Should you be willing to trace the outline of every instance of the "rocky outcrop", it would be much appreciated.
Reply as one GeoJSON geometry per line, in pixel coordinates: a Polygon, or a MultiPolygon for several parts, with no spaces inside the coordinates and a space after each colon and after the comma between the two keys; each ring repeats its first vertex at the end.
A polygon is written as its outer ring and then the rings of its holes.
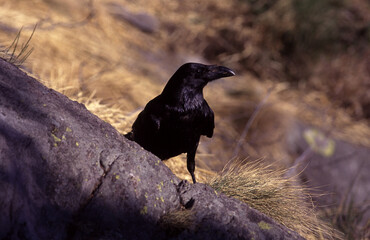
{"type": "Polygon", "coordinates": [[[293,232],[239,201],[216,192],[205,184],[191,184],[185,181],[180,181],[159,159],[136,144],[127,140],[110,125],[92,114],[82,105],[51,89],[47,88],[12,65],[0,59],[0,230],[0,239],[171,239],[303,239],[297,233],[293,232]]]}

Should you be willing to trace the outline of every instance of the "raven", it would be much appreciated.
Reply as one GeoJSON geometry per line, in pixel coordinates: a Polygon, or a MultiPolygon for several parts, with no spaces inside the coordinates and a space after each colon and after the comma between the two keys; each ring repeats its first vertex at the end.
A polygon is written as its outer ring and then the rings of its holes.
{"type": "Polygon", "coordinates": [[[187,153],[187,168],[191,176],[194,183],[196,183],[194,172],[195,168],[195,156],[201,134],[210,138],[213,136],[214,124],[214,113],[203,97],[203,89],[208,82],[225,77],[233,76],[236,74],[230,69],[222,66],[210,65],[205,65],[198,63],[186,63],[179,68],[169,80],[161,94],[148,102],[144,109],[138,116],[132,126],[132,131],[124,135],[129,139],[134,141],[163,160],[176,156],[182,153],[187,153]]]}

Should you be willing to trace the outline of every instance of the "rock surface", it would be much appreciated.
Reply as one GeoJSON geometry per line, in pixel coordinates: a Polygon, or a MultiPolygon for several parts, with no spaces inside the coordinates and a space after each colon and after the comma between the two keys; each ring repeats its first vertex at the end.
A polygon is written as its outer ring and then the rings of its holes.
{"type": "Polygon", "coordinates": [[[72,101],[60,93],[47,88],[12,65],[0,59],[0,235],[0,239],[194,239],[303,239],[298,234],[277,223],[243,203],[216,192],[205,184],[190,184],[185,181],[180,181],[159,159],[136,144],[127,140],[111,126],[92,114],[81,104],[72,101]],[[171,214],[176,218],[177,224],[169,218],[171,214]]]}
{"type": "Polygon", "coordinates": [[[308,153],[301,164],[297,169],[296,173],[302,172],[301,177],[307,185],[309,189],[315,189],[317,196],[313,196],[314,201],[321,207],[323,206],[327,207],[346,209],[351,207],[354,209],[361,209],[363,216],[359,224],[364,227],[368,222],[370,218],[370,177],[369,173],[370,169],[370,163],[369,159],[370,153],[370,148],[354,144],[349,141],[345,141],[325,136],[325,132],[302,123],[293,127],[296,136],[289,146],[294,154],[299,155],[303,155],[304,151],[308,153]],[[310,145],[304,137],[307,132],[319,133],[311,141],[315,140],[315,146],[310,145]],[[327,141],[332,141],[332,148],[328,147],[327,141]],[[329,154],[325,154],[325,150],[330,150],[329,154]]]}

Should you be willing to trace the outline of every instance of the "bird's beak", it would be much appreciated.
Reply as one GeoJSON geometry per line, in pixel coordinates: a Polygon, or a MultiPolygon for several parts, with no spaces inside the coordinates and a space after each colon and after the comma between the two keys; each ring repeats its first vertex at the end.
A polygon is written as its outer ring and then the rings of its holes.
{"type": "Polygon", "coordinates": [[[223,66],[210,66],[209,69],[209,80],[215,80],[221,78],[233,76],[235,75],[235,72],[228,68],[223,66]]]}
{"type": "Polygon", "coordinates": [[[218,70],[219,72],[222,76],[223,77],[227,77],[236,75],[234,74],[236,73],[232,70],[226,67],[222,66],[218,66],[218,70]]]}

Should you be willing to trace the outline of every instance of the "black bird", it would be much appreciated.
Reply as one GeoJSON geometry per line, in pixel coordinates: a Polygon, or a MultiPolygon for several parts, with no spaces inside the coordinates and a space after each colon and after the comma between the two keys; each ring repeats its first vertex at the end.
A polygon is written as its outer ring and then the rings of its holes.
{"type": "Polygon", "coordinates": [[[138,116],[132,127],[132,131],[125,135],[129,139],[138,143],[145,149],[151,152],[163,160],[176,156],[182,153],[187,153],[187,168],[191,175],[194,183],[197,183],[194,175],[195,165],[195,156],[201,134],[210,138],[213,136],[214,124],[214,113],[205,100],[203,96],[203,89],[208,82],[225,77],[234,76],[235,74],[231,69],[221,66],[209,65],[205,65],[198,63],[186,63],[179,68],[169,80],[161,94],[148,102],[144,109],[138,116]]]}

